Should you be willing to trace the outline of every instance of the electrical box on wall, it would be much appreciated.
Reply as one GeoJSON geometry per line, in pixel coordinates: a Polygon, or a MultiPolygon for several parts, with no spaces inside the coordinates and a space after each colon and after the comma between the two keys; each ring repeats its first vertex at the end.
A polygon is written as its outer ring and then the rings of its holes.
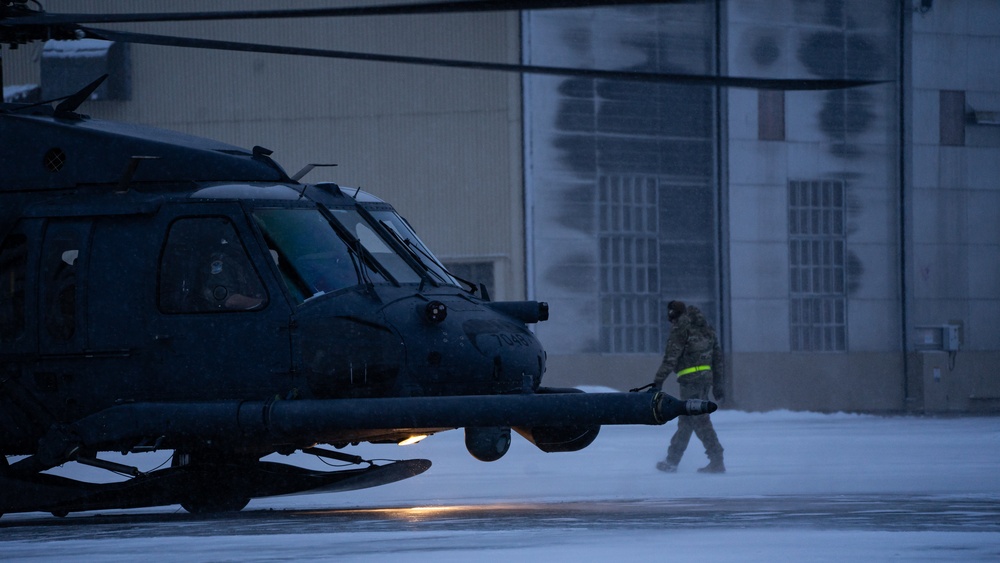
{"type": "Polygon", "coordinates": [[[45,43],[41,57],[41,80],[42,98],[53,99],[75,93],[104,74],[109,74],[108,78],[91,96],[91,100],[129,100],[131,96],[131,73],[129,44],[92,39],[66,40],[50,40],[45,43]]]}
{"type": "Polygon", "coordinates": [[[923,325],[915,327],[915,334],[916,338],[915,347],[919,350],[929,350],[954,352],[959,350],[960,342],[959,325],[949,324],[941,325],[923,325]]]}

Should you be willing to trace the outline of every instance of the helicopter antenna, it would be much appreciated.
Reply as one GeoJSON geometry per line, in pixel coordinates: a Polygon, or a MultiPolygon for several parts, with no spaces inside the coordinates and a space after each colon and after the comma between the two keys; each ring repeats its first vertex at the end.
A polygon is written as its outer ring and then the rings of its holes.
{"type": "Polygon", "coordinates": [[[127,192],[132,179],[140,163],[144,160],[154,160],[160,158],[156,156],[138,156],[132,156],[122,175],[121,179],[119,180],[118,193],[123,193],[127,192]]]}
{"type": "Polygon", "coordinates": [[[310,172],[317,167],[335,167],[339,165],[335,164],[326,164],[312,163],[306,165],[298,172],[291,177],[291,180],[298,181],[310,172]]]}
{"type": "Polygon", "coordinates": [[[60,114],[72,113],[89,98],[97,89],[110,75],[105,74],[100,77],[79,91],[65,99],[56,106],[55,113],[60,114]]]}

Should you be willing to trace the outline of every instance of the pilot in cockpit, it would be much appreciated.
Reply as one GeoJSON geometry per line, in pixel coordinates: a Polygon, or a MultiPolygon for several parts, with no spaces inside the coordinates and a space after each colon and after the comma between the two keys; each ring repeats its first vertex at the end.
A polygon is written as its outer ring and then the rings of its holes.
{"type": "Polygon", "coordinates": [[[249,310],[259,307],[264,301],[263,290],[248,271],[249,265],[243,252],[238,246],[223,237],[215,249],[207,255],[206,263],[201,267],[202,284],[201,297],[214,309],[249,310]]]}

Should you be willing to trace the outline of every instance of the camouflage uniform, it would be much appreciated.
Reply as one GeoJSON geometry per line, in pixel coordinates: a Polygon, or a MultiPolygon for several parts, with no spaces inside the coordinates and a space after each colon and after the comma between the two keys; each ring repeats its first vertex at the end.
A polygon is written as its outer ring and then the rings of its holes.
{"type": "MultiPolygon", "coordinates": [[[[663,360],[654,380],[654,390],[659,390],[670,373],[677,372],[681,400],[695,399],[710,400],[709,394],[713,386],[717,389],[715,396],[721,399],[725,366],[715,332],[699,309],[688,305],[686,311],[677,318],[669,334],[663,360]],[[688,369],[701,367],[696,371],[684,373],[688,369]]],[[[679,463],[688,445],[693,431],[703,444],[711,465],[702,470],[724,471],[723,450],[708,414],[694,416],[679,416],[677,429],[671,440],[665,463],[657,466],[666,471],[673,471],[679,463]]]]}

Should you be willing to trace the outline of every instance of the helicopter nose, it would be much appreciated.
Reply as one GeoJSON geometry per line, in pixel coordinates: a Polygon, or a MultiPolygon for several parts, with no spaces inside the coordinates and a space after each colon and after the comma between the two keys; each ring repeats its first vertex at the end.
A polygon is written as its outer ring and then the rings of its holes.
{"type": "Polygon", "coordinates": [[[515,393],[533,390],[539,386],[544,368],[544,350],[520,318],[459,295],[435,295],[430,297],[401,288],[378,288],[378,296],[358,291],[311,302],[300,310],[294,323],[302,365],[312,395],[319,398],[468,395],[515,393]]]}
{"type": "Polygon", "coordinates": [[[295,323],[301,356],[302,370],[306,375],[309,388],[314,396],[323,398],[381,396],[393,388],[406,363],[405,347],[396,329],[370,306],[345,306],[348,296],[341,300],[334,299],[311,308],[298,316],[295,323]]]}
{"type": "Polygon", "coordinates": [[[432,299],[418,296],[395,304],[386,309],[386,315],[405,343],[407,362],[406,374],[400,376],[399,384],[409,386],[409,394],[433,395],[510,393],[537,386],[542,373],[544,353],[539,343],[523,322],[476,302],[457,296],[437,296],[432,299]]]}

